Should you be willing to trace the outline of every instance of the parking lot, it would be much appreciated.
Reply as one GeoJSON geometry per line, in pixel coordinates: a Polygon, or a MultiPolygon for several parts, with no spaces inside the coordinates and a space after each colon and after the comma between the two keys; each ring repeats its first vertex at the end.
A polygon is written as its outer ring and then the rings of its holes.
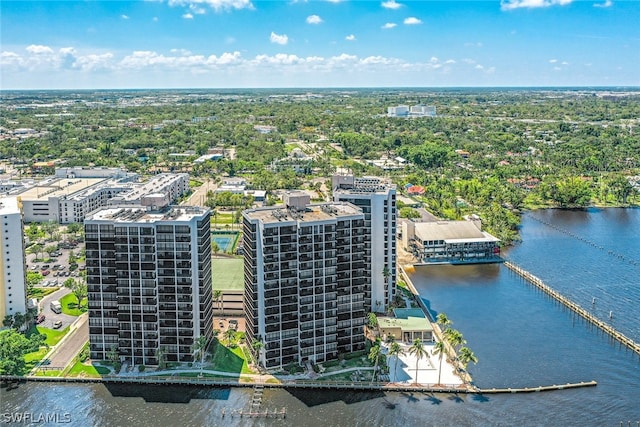
{"type": "MultiPolygon", "coordinates": [[[[42,287],[56,287],[63,286],[64,281],[70,278],[80,277],[80,273],[85,267],[84,262],[77,262],[78,266],[74,271],[70,270],[69,258],[69,254],[72,250],[77,257],[80,253],[84,245],[80,243],[70,246],[65,243],[58,243],[59,247],[56,253],[51,254],[51,259],[47,253],[43,255],[50,261],[44,262],[34,262],[37,257],[37,254],[28,254],[26,258],[28,271],[34,271],[43,274],[43,279],[35,286],[42,287]]],[[[40,254],[41,259],[43,254],[40,254]]]]}
{"type": "Polygon", "coordinates": [[[46,328],[63,330],[76,320],[76,316],[72,316],[62,313],[56,313],[52,311],[50,305],[51,301],[59,300],[63,297],[71,292],[71,290],[64,287],[43,298],[39,303],[40,308],[39,313],[44,315],[45,317],[44,321],[38,324],[37,326],[46,328]],[[61,320],[61,326],[54,328],[54,323],[61,320]]]}

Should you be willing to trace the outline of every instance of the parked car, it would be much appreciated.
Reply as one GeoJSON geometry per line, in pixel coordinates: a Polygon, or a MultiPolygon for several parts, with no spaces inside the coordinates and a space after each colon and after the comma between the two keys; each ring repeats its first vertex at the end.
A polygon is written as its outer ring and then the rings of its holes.
{"type": "Polygon", "coordinates": [[[50,267],[50,265],[49,264],[46,264],[42,265],[41,269],[44,270],[49,269],[50,267]]]}
{"type": "Polygon", "coordinates": [[[41,324],[46,318],[47,317],[43,314],[39,314],[36,319],[36,324],[41,324]]]}
{"type": "Polygon", "coordinates": [[[60,320],[56,320],[58,321],[55,321],[53,325],[53,329],[59,329],[62,325],[62,321],[60,320]]]}
{"type": "Polygon", "coordinates": [[[40,273],[44,276],[46,276],[50,274],[50,271],[48,270],[44,270],[40,273]]]}

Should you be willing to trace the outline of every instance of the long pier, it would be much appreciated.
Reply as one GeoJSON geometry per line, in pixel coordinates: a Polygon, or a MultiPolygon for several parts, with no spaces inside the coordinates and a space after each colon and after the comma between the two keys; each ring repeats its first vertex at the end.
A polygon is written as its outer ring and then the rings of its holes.
{"type": "MultiPolygon", "coordinates": [[[[306,389],[334,390],[400,392],[444,393],[459,394],[488,394],[527,393],[560,390],[596,386],[597,382],[593,381],[534,387],[514,388],[499,388],[483,389],[467,385],[429,384],[401,383],[380,383],[374,384],[367,382],[329,381],[296,380],[260,384],[259,390],[266,388],[274,388],[285,389],[289,388],[306,389]]],[[[107,376],[99,378],[59,377],[47,377],[31,376],[27,377],[11,376],[0,376],[0,382],[9,384],[23,382],[72,383],[86,383],[154,385],[190,386],[211,387],[253,387],[257,384],[206,378],[184,377],[145,377],[107,376]]],[[[281,410],[262,410],[259,405],[254,405],[256,396],[255,388],[251,408],[242,411],[244,416],[263,416],[286,415],[286,407],[281,410]]],[[[228,415],[241,415],[240,410],[222,411],[228,415]]]]}
{"type": "Polygon", "coordinates": [[[506,261],[504,265],[517,274],[580,316],[590,323],[596,326],[616,340],[636,353],[640,355],[640,343],[635,342],[595,316],[576,303],[567,298],[547,285],[539,278],[523,269],[510,261],[506,261]]]}

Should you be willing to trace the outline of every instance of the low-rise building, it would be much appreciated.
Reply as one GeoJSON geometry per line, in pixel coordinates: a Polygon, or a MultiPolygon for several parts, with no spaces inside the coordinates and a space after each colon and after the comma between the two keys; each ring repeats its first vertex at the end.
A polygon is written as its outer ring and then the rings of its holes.
{"type": "Polygon", "coordinates": [[[393,310],[394,317],[378,317],[378,326],[380,333],[384,338],[393,337],[396,341],[411,344],[415,339],[419,339],[424,342],[432,342],[434,337],[433,332],[433,328],[429,320],[425,317],[424,313],[420,308],[406,309],[401,309],[397,308],[393,310]]]}
{"type": "Polygon", "coordinates": [[[465,221],[441,221],[416,223],[409,221],[402,222],[402,239],[405,250],[410,251],[425,264],[436,263],[482,263],[501,262],[500,251],[500,240],[486,232],[481,231],[480,219],[465,221]]]}

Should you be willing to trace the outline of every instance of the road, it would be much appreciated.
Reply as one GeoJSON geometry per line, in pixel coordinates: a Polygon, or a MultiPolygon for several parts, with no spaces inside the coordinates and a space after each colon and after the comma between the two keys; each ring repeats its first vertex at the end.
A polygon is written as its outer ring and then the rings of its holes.
{"type": "Polygon", "coordinates": [[[64,367],[68,365],[79,352],[83,346],[89,339],[88,314],[84,314],[78,318],[77,328],[70,332],[71,335],[63,342],[55,353],[50,358],[50,366],[55,367],[64,367]]]}
{"type": "Polygon", "coordinates": [[[217,187],[217,183],[212,179],[203,182],[203,184],[195,190],[191,196],[182,203],[182,205],[191,206],[205,206],[204,203],[207,198],[206,196],[208,191],[214,191],[217,187]]]}

